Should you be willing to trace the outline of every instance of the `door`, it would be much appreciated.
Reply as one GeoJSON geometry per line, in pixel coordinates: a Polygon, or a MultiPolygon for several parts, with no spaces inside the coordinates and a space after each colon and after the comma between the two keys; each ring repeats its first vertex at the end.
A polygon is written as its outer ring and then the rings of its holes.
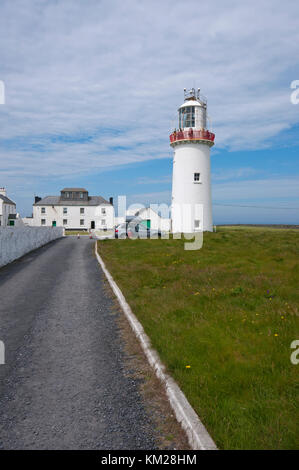
{"type": "Polygon", "coordinates": [[[95,229],[95,221],[91,221],[91,229],[95,229]]]}
{"type": "Polygon", "coordinates": [[[52,227],[56,227],[56,221],[52,221],[52,227]]]}
{"type": "Polygon", "coordinates": [[[140,223],[143,225],[148,229],[152,228],[151,227],[151,220],[149,219],[145,220],[144,220],[140,223]]]}

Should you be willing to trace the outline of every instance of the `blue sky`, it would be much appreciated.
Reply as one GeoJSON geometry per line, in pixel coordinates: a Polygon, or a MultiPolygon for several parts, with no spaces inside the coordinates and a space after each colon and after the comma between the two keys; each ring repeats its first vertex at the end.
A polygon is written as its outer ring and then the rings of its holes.
{"type": "Polygon", "coordinates": [[[166,1],[66,0],[54,1],[36,0],[2,0],[0,7],[0,80],[4,81],[6,89],[6,103],[0,106],[0,186],[5,186],[23,216],[30,214],[34,195],[58,194],[61,188],[67,186],[85,186],[93,195],[114,196],[126,194],[129,203],[170,203],[172,161],[168,135],[176,123],[178,106],[183,102],[183,87],[200,87],[208,99],[208,109],[216,139],[211,154],[214,223],[299,223],[299,104],[291,104],[291,82],[299,79],[299,6],[297,1],[184,1],[166,1]]]}

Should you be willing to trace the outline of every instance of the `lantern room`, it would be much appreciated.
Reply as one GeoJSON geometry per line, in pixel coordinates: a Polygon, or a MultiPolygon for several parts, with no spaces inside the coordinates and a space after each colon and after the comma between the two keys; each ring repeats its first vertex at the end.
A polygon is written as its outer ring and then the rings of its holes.
{"type": "Polygon", "coordinates": [[[179,128],[174,130],[174,131],[170,136],[170,145],[175,146],[183,142],[190,141],[188,142],[200,141],[211,146],[214,144],[215,135],[207,129],[207,100],[204,96],[200,94],[200,89],[196,90],[193,88],[188,91],[184,88],[184,94],[185,102],[178,108],[179,114],[179,128]]]}
{"type": "Polygon", "coordinates": [[[196,130],[202,130],[206,129],[207,125],[207,102],[206,98],[200,95],[200,88],[196,92],[194,88],[193,88],[187,92],[184,88],[184,93],[185,101],[179,108],[179,129],[183,130],[187,128],[192,128],[196,130]]]}

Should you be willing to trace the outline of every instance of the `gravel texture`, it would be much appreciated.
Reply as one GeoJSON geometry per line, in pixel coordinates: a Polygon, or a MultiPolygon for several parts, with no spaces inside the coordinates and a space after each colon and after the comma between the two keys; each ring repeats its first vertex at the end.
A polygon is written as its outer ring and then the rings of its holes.
{"type": "Polygon", "coordinates": [[[0,270],[0,338],[6,345],[6,365],[0,365],[0,448],[6,449],[157,449],[157,435],[138,390],[138,384],[128,367],[112,301],[104,284],[104,277],[93,254],[94,240],[70,238],[56,240],[0,270]]]}

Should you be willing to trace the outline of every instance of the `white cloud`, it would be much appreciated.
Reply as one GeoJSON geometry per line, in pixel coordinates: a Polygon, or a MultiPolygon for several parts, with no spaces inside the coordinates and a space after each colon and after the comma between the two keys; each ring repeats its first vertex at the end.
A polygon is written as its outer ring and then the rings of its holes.
{"type": "Polygon", "coordinates": [[[83,2],[34,0],[2,0],[0,10],[1,79],[6,83],[6,104],[0,107],[1,137],[0,159],[3,181],[13,181],[17,176],[26,180],[29,176],[53,178],[84,174],[124,164],[171,156],[167,135],[176,121],[176,110],[182,100],[182,87],[200,86],[209,99],[209,110],[216,135],[216,148],[253,149],[271,146],[271,140],[281,132],[299,123],[298,107],[290,103],[290,82],[299,77],[293,75],[298,63],[299,30],[298,25],[298,3],[294,1],[253,1],[249,3],[233,1],[222,2],[174,1],[128,2],[87,0],[83,2]]]}
{"type": "MultiPolygon", "coordinates": [[[[298,202],[299,196],[299,176],[284,178],[271,177],[268,179],[250,179],[239,181],[233,181],[221,183],[214,183],[212,186],[212,196],[215,204],[240,205],[249,205],[256,209],[254,201],[258,201],[258,206],[266,208],[281,209],[289,209],[297,212],[299,218],[299,206],[298,202]]],[[[165,190],[165,191],[136,194],[129,196],[131,202],[147,204],[152,203],[165,203],[169,204],[171,200],[171,190],[165,190]]]]}
{"type": "Polygon", "coordinates": [[[254,168],[248,167],[243,168],[241,167],[242,168],[232,169],[225,169],[227,168],[217,170],[212,173],[212,181],[217,182],[215,181],[219,181],[232,180],[242,178],[247,178],[258,173],[258,170],[254,168]]]}
{"type": "Polygon", "coordinates": [[[137,179],[136,183],[139,184],[143,185],[162,184],[166,184],[171,182],[171,176],[169,175],[165,176],[163,176],[159,178],[155,178],[141,177],[137,179]]]}
{"type": "Polygon", "coordinates": [[[213,199],[218,202],[235,200],[236,201],[241,201],[268,200],[272,201],[276,199],[279,200],[294,198],[299,199],[299,179],[298,175],[293,177],[283,178],[273,178],[238,181],[214,184],[212,188],[213,199]]]}

